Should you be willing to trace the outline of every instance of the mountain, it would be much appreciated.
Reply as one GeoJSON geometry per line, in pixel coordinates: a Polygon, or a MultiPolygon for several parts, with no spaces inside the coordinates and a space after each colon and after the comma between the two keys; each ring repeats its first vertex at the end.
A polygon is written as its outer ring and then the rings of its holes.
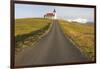
{"type": "Polygon", "coordinates": [[[79,18],[77,19],[67,19],[67,21],[72,22],[84,23],[87,23],[89,21],[86,19],[79,18]]]}

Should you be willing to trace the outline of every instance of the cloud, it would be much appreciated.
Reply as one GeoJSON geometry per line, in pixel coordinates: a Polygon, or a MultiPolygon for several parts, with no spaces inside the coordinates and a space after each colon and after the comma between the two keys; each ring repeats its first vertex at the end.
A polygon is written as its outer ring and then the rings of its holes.
{"type": "Polygon", "coordinates": [[[79,18],[75,19],[67,19],[67,21],[72,22],[84,23],[87,23],[89,21],[86,19],[79,18]]]}

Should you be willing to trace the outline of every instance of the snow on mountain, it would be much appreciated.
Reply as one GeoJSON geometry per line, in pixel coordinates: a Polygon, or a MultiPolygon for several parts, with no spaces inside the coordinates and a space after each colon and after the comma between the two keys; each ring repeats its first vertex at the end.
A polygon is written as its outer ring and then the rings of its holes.
{"type": "Polygon", "coordinates": [[[86,19],[79,18],[77,19],[67,19],[67,21],[72,22],[84,23],[87,23],[89,21],[86,19]]]}

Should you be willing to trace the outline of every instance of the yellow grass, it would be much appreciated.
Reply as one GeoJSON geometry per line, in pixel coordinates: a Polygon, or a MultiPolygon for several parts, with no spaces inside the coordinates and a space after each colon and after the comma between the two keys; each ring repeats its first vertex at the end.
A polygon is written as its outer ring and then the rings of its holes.
{"type": "Polygon", "coordinates": [[[36,18],[26,18],[22,19],[16,19],[15,22],[15,36],[24,34],[34,31],[38,30],[42,28],[47,25],[50,21],[48,19],[36,18]]]}
{"type": "Polygon", "coordinates": [[[21,51],[23,47],[24,48],[27,47],[32,46],[32,44],[36,43],[40,38],[48,29],[50,25],[50,21],[51,22],[49,19],[37,18],[26,18],[22,19],[16,19],[15,22],[15,32],[16,46],[16,51],[21,51]]]}
{"type": "Polygon", "coordinates": [[[95,56],[94,55],[94,47],[95,49],[94,45],[95,47],[94,42],[94,24],[86,24],[71,22],[65,21],[61,20],[63,21],[59,21],[62,29],[64,31],[65,35],[69,37],[76,45],[89,59],[94,60],[95,56]]]}

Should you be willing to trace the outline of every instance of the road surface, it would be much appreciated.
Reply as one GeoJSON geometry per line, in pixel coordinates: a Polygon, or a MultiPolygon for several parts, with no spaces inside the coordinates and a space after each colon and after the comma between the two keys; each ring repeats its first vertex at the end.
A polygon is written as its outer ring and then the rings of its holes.
{"type": "Polygon", "coordinates": [[[66,39],[62,31],[63,30],[61,30],[57,20],[55,20],[55,22],[54,20],[51,28],[47,35],[36,44],[33,46],[28,48],[22,52],[18,54],[15,58],[15,64],[16,68],[18,66],[29,66],[27,65],[31,66],[32,64],[32,66],[39,65],[44,65],[59,64],[64,64],[71,63],[84,62],[89,60],[80,52],[80,51],[77,47],[73,45],[67,37],[66,39]]]}

